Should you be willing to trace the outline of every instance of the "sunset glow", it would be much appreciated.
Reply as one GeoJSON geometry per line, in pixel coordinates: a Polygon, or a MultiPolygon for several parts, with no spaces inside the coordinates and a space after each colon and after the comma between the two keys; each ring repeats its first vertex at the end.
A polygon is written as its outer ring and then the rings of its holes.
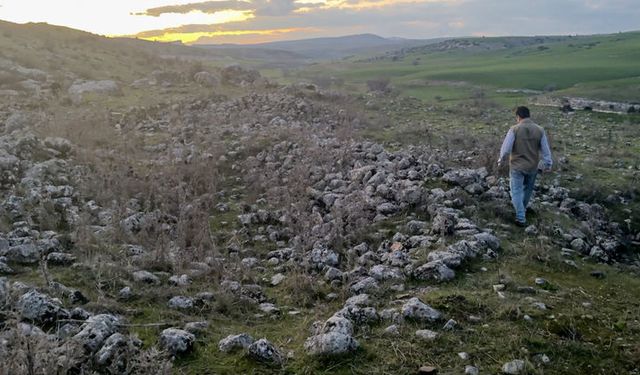
{"type": "Polygon", "coordinates": [[[224,36],[273,36],[279,34],[284,34],[302,31],[302,29],[296,28],[291,28],[289,29],[254,30],[221,31],[220,31],[185,33],[175,33],[169,32],[160,36],[144,37],[139,38],[151,41],[167,42],[180,41],[183,43],[189,44],[197,41],[202,38],[210,38],[224,36]]]}
{"type": "Polygon", "coordinates": [[[623,31],[637,28],[637,18],[631,11],[633,0],[576,0],[553,3],[553,12],[549,12],[550,1],[498,0],[137,0],[59,0],[55,1],[33,0],[0,0],[0,19],[16,23],[41,22],[68,27],[106,36],[125,36],[158,41],[180,41],[187,44],[210,42],[213,36],[216,43],[254,43],[257,35],[269,39],[292,39],[365,33],[408,38],[430,38],[446,36],[490,35],[576,34],[623,31]],[[601,20],[616,18],[617,23],[606,23],[601,20]]]}

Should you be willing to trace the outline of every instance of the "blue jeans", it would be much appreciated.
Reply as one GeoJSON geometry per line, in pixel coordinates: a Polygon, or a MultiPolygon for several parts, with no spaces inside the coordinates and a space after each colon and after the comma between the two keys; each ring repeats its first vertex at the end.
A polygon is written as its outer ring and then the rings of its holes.
{"type": "Polygon", "coordinates": [[[516,213],[516,220],[524,223],[526,220],[525,216],[526,208],[529,202],[533,192],[537,175],[537,171],[529,172],[525,172],[514,170],[510,170],[510,186],[512,202],[516,213]]]}

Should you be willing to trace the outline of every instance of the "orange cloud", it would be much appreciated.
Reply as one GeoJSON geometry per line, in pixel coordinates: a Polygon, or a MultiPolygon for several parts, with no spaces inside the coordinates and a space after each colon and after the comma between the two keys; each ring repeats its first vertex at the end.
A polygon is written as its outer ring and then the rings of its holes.
{"type": "Polygon", "coordinates": [[[182,43],[189,44],[194,43],[203,38],[238,36],[272,36],[282,34],[305,31],[309,30],[305,28],[284,28],[280,29],[258,30],[229,30],[225,31],[221,30],[217,31],[195,32],[187,33],[169,32],[159,35],[144,37],[139,37],[142,39],[151,41],[168,42],[181,41],[182,43]]]}
{"type": "Polygon", "coordinates": [[[316,5],[314,8],[325,9],[346,9],[359,10],[377,8],[381,8],[401,4],[441,3],[455,3],[461,0],[310,0],[312,1],[298,2],[300,8],[295,12],[302,13],[311,11],[313,8],[304,6],[307,3],[316,5]]]}

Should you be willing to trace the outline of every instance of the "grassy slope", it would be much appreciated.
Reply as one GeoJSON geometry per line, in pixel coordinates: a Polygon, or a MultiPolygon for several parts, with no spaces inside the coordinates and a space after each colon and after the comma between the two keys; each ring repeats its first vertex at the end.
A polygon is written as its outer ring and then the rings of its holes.
{"type": "MultiPolygon", "coordinates": [[[[541,90],[550,85],[555,86],[559,94],[583,95],[602,99],[640,101],[640,32],[571,38],[565,40],[534,45],[482,51],[455,50],[425,53],[421,52],[411,53],[398,61],[386,59],[368,63],[354,62],[317,66],[313,71],[327,71],[351,81],[363,83],[372,78],[387,77],[402,91],[410,89],[409,94],[421,96],[421,89],[414,86],[424,85],[424,81],[462,81],[488,88],[509,88],[541,90]]],[[[469,39],[493,44],[500,42],[501,38],[469,39]]],[[[453,91],[464,94],[470,92],[469,87],[459,86],[453,91]]],[[[434,92],[433,86],[424,90],[430,95],[434,92]]],[[[436,86],[451,89],[451,84],[436,86]]]]}
{"type": "MultiPolygon", "coordinates": [[[[100,111],[104,108],[117,111],[125,110],[135,105],[149,106],[160,103],[174,102],[189,97],[203,97],[214,94],[236,95],[239,90],[232,87],[219,87],[214,90],[191,82],[185,82],[168,87],[159,86],[137,89],[130,86],[133,81],[150,77],[153,71],[171,72],[187,77],[197,71],[205,70],[214,71],[216,68],[240,62],[239,60],[215,52],[193,47],[132,39],[120,38],[108,38],[64,27],[41,24],[18,24],[0,21],[0,59],[10,60],[23,67],[42,70],[51,75],[54,82],[61,84],[63,93],[58,100],[44,103],[38,97],[18,99],[24,104],[31,100],[38,105],[45,105],[52,108],[60,104],[68,87],[77,79],[97,80],[110,79],[119,83],[123,96],[85,95],[84,102],[90,105],[92,109],[100,111]]],[[[4,88],[13,88],[14,82],[4,82],[0,75],[0,86],[7,84],[4,88]]],[[[60,111],[68,111],[68,107],[63,107],[60,111]]]]}
{"type": "MultiPolygon", "coordinates": [[[[0,58],[6,58],[28,68],[34,68],[53,73],[57,78],[62,79],[69,73],[87,79],[112,79],[129,82],[147,75],[154,70],[171,70],[185,67],[185,61],[177,58],[186,58],[197,59],[209,65],[225,65],[235,61],[227,58],[219,53],[193,47],[121,38],[108,38],[64,27],[41,24],[18,24],[0,21],[0,58]]],[[[187,64],[194,64],[193,60],[187,64]]]]}

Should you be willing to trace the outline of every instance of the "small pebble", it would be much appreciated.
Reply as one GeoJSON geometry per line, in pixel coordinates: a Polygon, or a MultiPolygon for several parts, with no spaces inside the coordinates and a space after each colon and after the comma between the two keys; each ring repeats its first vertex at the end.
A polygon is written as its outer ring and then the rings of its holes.
{"type": "Polygon", "coordinates": [[[458,324],[455,320],[451,319],[447,321],[447,322],[443,327],[444,330],[452,330],[456,328],[458,324]]]}
{"type": "Polygon", "coordinates": [[[505,285],[503,284],[495,284],[494,286],[493,284],[493,289],[495,292],[504,291],[505,289],[505,285]]]}

